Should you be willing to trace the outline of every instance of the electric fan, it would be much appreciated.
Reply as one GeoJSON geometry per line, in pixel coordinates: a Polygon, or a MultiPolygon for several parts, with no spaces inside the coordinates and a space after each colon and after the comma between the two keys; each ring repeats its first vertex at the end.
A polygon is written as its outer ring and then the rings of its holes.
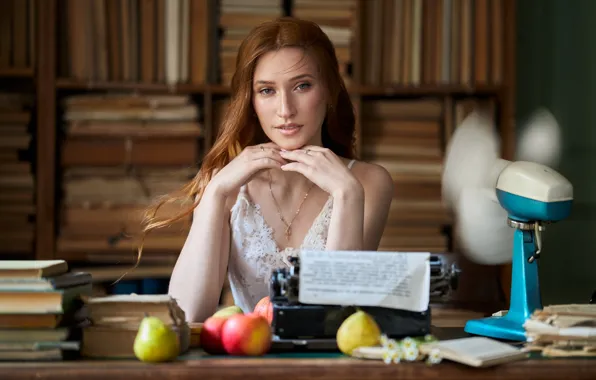
{"type": "Polygon", "coordinates": [[[456,235],[463,254],[477,264],[494,265],[512,262],[512,279],[509,311],[504,315],[468,321],[464,330],[471,334],[518,341],[526,340],[523,324],[533,311],[542,307],[537,263],[542,247],[541,234],[546,224],[563,220],[570,214],[574,188],[569,181],[549,166],[556,165],[560,155],[560,133],[558,123],[547,110],[539,110],[529,121],[521,136],[514,162],[500,158],[500,141],[492,121],[484,112],[474,111],[457,127],[447,147],[442,179],[442,191],[445,204],[455,215],[456,235]]]}

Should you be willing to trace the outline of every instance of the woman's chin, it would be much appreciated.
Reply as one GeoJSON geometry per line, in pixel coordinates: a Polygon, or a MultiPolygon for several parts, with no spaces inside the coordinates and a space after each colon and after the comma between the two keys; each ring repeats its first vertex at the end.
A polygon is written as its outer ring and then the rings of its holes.
{"type": "Polygon", "coordinates": [[[298,134],[294,136],[283,136],[272,134],[268,136],[271,142],[272,142],[281,148],[281,149],[290,151],[300,149],[306,146],[311,145],[320,145],[312,142],[319,140],[308,134],[298,134]]]}
{"type": "Polygon", "coordinates": [[[302,141],[297,140],[295,141],[287,141],[289,140],[282,141],[278,140],[278,141],[273,140],[273,142],[281,148],[281,149],[289,151],[296,150],[301,148],[307,144],[302,141]]]}

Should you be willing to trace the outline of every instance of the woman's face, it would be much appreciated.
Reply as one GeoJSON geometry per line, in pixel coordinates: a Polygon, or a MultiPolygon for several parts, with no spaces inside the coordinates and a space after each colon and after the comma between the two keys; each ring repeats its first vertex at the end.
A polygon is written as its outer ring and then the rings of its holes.
{"type": "Polygon", "coordinates": [[[256,65],[253,82],[253,105],[262,128],[271,141],[286,150],[298,149],[306,145],[322,145],[321,136],[321,131],[327,108],[326,93],[314,59],[300,49],[296,48],[285,48],[278,51],[268,53],[262,56],[256,65]]]}

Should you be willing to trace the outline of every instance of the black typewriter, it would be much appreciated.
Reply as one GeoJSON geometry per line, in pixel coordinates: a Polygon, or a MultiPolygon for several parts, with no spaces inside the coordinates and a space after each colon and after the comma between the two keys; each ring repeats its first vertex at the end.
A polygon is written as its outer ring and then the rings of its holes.
{"type": "MultiPolygon", "coordinates": [[[[338,329],[344,320],[357,310],[355,306],[317,305],[299,303],[300,262],[298,257],[288,257],[289,267],[273,270],[269,284],[270,297],[273,309],[272,329],[273,335],[273,350],[309,350],[324,351],[337,349],[335,337],[338,329]]],[[[359,306],[360,309],[370,314],[375,319],[383,333],[392,338],[402,338],[408,336],[422,336],[430,333],[431,325],[431,313],[430,306],[426,311],[417,312],[380,307],[359,306]]],[[[439,255],[431,255],[430,264],[431,275],[430,294],[431,301],[442,301],[449,297],[450,292],[456,289],[460,272],[455,263],[451,263],[439,255]]]]}

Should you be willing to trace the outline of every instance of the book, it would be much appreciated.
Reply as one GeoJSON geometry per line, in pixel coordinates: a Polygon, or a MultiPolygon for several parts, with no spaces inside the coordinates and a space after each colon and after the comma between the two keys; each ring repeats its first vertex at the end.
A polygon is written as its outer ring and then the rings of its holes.
{"type": "Polygon", "coordinates": [[[68,270],[68,266],[65,260],[2,260],[0,263],[0,278],[4,279],[5,278],[35,278],[50,277],[66,273],[68,270]]]}
{"type": "Polygon", "coordinates": [[[420,352],[424,354],[428,354],[436,350],[441,358],[475,367],[486,367],[508,362],[525,359],[530,355],[519,348],[503,342],[484,337],[469,337],[456,339],[446,340],[424,344],[420,346],[420,352]]]}
{"type": "Polygon", "coordinates": [[[82,329],[81,355],[85,357],[104,358],[134,358],[133,345],[141,322],[147,315],[158,318],[168,325],[177,333],[180,340],[181,352],[185,352],[190,345],[191,335],[191,330],[185,319],[184,312],[173,298],[166,294],[125,294],[96,297],[83,297],[90,324],[82,329]]]}
{"type": "Polygon", "coordinates": [[[91,274],[84,272],[66,272],[68,273],[61,274],[51,277],[33,277],[17,278],[13,277],[5,278],[0,277],[0,291],[4,292],[17,291],[50,291],[58,289],[62,289],[89,284],[92,282],[91,274]]]}

